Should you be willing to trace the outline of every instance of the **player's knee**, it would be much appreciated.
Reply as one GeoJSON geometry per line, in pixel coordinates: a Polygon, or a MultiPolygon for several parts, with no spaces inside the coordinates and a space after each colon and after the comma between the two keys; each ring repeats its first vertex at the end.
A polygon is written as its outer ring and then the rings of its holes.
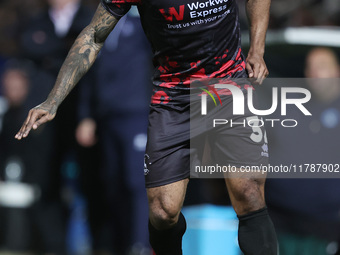
{"type": "Polygon", "coordinates": [[[166,229],[171,227],[177,223],[179,214],[181,209],[173,206],[160,206],[158,207],[151,208],[150,213],[150,220],[154,226],[158,229],[166,229]]]}
{"type": "Polygon", "coordinates": [[[233,194],[234,198],[235,197],[238,204],[236,212],[239,214],[245,214],[259,209],[265,206],[264,197],[264,184],[263,180],[255,179],[250,179],[239,183],[240,184],[234,186],[232,190],[233,194]]]}

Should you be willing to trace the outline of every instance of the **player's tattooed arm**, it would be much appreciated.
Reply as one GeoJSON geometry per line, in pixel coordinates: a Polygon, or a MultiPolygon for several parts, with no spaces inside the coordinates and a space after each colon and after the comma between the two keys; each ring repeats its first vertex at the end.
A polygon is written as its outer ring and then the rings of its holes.
{"type": "Polygon", "coordinates": [[[250,30],[250,47],[246,63],[246,68],[248,72],[250,78],[256,79],[256,82],[260,84],[262,83],[264,78],[268,76],[269,73],[263,58],[265,49],[265,41],[266,33],[268,26],[270,10],[270,6],[271,0],[247,0],[246,7],[250,30]]]}
{"type": "Polygon", "coordinates": [[[29,114],[21,128],[14,138],[19,140],[27,136],[32,128],[35,129],[42,124],[53,119],[56,115],[57,109],[62,102],[72,89],[91,67],[94,62],[106,39],[116,24],[118,20],[105,10],[103,6],[100,3],[90,24],[80,33],[69,52],[60,70],[55,84],[46,101],[30,110],[29,114]]]}

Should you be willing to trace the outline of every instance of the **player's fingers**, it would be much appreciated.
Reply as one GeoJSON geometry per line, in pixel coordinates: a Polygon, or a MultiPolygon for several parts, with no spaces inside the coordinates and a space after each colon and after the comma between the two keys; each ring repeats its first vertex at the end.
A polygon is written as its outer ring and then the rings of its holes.
{"type": "Polygon", "coordinates": [[[254,76],[253,76],[256,80],[259,76],[260,70],[260,64],[259,63],[255,63],[253,67],[254,76]]]}
{"type": "Polygon", "coordinates": [[[20,129],[15,136],[16,139],[20,140],[22,136],[22,134],[23,126],[26,124],[23,124],[20,129]]]}
{"type": "Polygon", "coordinates": [[[15,139],[16,139],[20,140],[22,136],[22,134],[23,126],[26,124],[23,124],[17,133],[16,132],[15,139]]]}
{"type": "Polygon", "coordinates": [[[246,69],[248,73],[249,78],[253,78],[254,76],[253,68],[252,67],[248,61],[246,64],[246,69]]]}
{"type": "Polygon", "coordinates": [[[261,79],[261,83],[259,84],[262,84],[264,80],[265,79],[266,79],[269,74],[269,72],[266,65],[264,65],[264,69],[263,74],[261,79]]]}
{"type": "Polygon", "coordinates": [[[268,69],[266,67],[265,77],[268,77],[269,73],[268,69]]]}
{"type": "Polygon", "coordinates": [[[262,84],[265,77],[266,77],[265,74],[266,69],[265,68],[261,68],[259,72],[258,76],[256,80],[257,83],[261,85],[262,84]]]}
{"type": "Polygon", "coordinates": [[[50,118],[49,115],[45,115],[36,121],[34,123],[32,127],[34,130],[38,128],[39,126],[51,120],[51,116],[50,118]]]}
{"type": "Polygon", "coordinates": [[[30,110],[26,119],[18,132],[15,137],[16,139],[20,140],[22,138],[27,125],[29,123],[32,113],[32,109],[31,112],[30,110]]]}
{"type": "Polygon", "coordinates": [[[19,140],[22,138],[26,124],[24,123],[16,135],[15,138],[19,140]]]}
{"type": "Polygon", "coordinates": [[[36,111],[34,110],[32,113],[30,118],[28,122],[23,131],[23,135],[22,135],[24,138],[27,137],[33,126],[36,121],[40,116],[40,114],[36,111]]]}

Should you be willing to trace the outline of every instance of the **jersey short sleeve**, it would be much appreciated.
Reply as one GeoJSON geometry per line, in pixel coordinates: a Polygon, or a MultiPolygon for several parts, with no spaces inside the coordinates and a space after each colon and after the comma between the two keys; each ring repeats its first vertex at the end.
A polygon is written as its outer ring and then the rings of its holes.
{"type": "Polygon", "coordinates": [[[130,9],[132,4],[131,0],[101,0],[101,3],[104,8],[111,14],[116,18],[119,19],[127,13],[130,9]]]}

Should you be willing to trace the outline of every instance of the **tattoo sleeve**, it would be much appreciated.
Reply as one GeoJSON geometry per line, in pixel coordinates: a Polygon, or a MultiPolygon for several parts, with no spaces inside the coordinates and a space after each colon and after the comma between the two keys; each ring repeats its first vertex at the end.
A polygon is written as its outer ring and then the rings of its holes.
{"type": "Polygon", "coordinates": [[[54,108],[58,107],[72,89],[91,67],[94,62],[106,39],[118,21],[118,20],[105,10],[103,6],[100,4],[90,24],[80,33],[69,52],[59,72],[56,82],[45,103],[55,106],[54,108]]]}

